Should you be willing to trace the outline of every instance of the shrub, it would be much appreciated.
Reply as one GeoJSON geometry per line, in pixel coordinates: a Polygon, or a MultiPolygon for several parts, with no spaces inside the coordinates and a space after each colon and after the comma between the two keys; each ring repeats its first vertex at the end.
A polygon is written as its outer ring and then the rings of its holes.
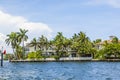
{"type": "Polygon", "coordinates": [[[32,52],[28,53],[28,57],[26,58],[31,59],[38,59],[43,58],[41,54],[43,52],[39,51],[35,51],[37,52],[32,52]]]}
{"type": "Polygon", "coordinates": [[[59,60],[60,58],[60,56],[56,56],[58,55],[54,56],[55,60],[59,60]]]}

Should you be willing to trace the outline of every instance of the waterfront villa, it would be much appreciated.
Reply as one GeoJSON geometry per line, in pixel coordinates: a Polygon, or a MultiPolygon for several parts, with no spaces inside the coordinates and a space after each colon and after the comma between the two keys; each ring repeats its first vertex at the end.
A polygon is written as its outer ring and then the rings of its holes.
{"type": "MultiPolygon", "coordinates": [[[[68,52],[69,56],[68,57],[64,56],[66,57],[62,57],[58,60],[63,61],[74,61],[87,60],[92,60],[92,58],[91,54],[85,55],[84,54],[81,58],[77,53],[76,55],[77,51],[73,50],[72,50],[69,48],[67,52],[68,52]]],[[[49,47],[47,51],[45,48],[43,48],[42,55],[48,56],[49,57],[49,56],[57,54],[54,46],[50,47],[49,47]]],[[[35,52],[35,51],[34,47],[30,46],[30,44],[29,42],[26,46],[26,51],[27,53],[31,52],[35,52]]],[[[53,58],[46,58],[45,60],[48,61],[57,61],[53,58]]],[[[39,47],[36,47],[36,50],[39,50],[39,47]]],[[[64,50],[63,49],[63,51],[64,51],[64,50]]],[[[44,61],[44,60],[43,60],[43,61],[44,61]]]]}
{"type": "MultiPolygon", "coordinates": [[[[105,47],[103,45],[107,44],[111,44],[113,39],[117,37],[115,36],[109,36],[109,40],[105,40],[100,42],[95,45],[96,49],[99,50],[103,49],[105,47]]],[[[120,40],[118,40],[118,43],[120,43],[120,40]]]]}
{"type": "MultiPolygon", "coordinates": [[[[51,45],[48,49],[47,51],[46,48],[43,47],[42,52],[43,55],[50,56],[56,54],[56,51],[54,46],[51,47],[51,45]]],[[[30,43],[27,43],[25,49],[26,47],[26,53],[33,52],[35,52],[35,50],[33,46],[30,46],[30,43]]],[[[74,50],[71,50],[69,47],[68,51],[69,57],[80,57],[75,53],[78,53],[74,50]]],[[[38,46],[36,47],[36,51],[39,50],[40,50],[38,46]]]]}

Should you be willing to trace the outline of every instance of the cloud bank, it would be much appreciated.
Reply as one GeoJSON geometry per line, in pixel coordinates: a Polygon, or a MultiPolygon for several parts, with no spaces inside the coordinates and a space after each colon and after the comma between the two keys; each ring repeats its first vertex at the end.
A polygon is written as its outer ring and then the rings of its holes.
{"type": "MultiPolygon", "coordinates": [[[[44,35],[49,38],[51,37],[52,30],[49,26],[48,28],[48,25],[40,22],[32,22],[21,16],[14,16],[10,14],[4,12],[0,10],[0,46],[6,46],[5,41],[7,33],[8,34],[14,31],[14,32],[19,31],[19,28],[21,28],[29,30],[28,34],[29,38],[33,39],[31,38],[35,37],[41,37],[39,36],[44,35]]],[[[10,51],[10,48],[9,49],[10,51]]]]}

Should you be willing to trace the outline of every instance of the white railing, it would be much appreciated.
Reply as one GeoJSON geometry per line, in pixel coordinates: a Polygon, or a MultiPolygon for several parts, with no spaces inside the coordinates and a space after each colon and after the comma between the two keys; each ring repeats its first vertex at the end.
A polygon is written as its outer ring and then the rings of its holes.
{"type": "Polygon", "coordinates": [[[60,60],[92,60],[92,57],[66,57],[64,58],[60,58],[60,60]]]}

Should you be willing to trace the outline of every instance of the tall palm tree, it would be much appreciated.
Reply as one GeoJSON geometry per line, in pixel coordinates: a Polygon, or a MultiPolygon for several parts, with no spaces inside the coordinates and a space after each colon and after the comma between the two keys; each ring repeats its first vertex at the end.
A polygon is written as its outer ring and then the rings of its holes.
{"type": "Polygon", "coordinates": [[[91,47],[92,49],[92,44],[89,38],[89,36],[88,38],[84,32],[81,32],[79,33],[78,34],[73,36],[72,41],[72,49],[76,50],[77,52],[80,56],[85,54],[90,53],[91,47]]]}
{"type": "Polygon", "coordinates": [[[13,50],[13,52],[15,56],[15,58],[18,58],[16,53],[15,52],[16,47],[19,45],[18,40],[18,36],[16,32],[11,32],[11,33],[7,35],[7,39],[5,41],[7,45],[11,45],[13,50]]]}
{"type": "Polygon", "coordinates": [[[15,48],[17,45],[18,39],[17,41],[18,37],[17,39],[18,36],[16,32],[12,32],[6,36],[8,37],[5,41],[7,45],[11,45],[13,50],[13,53],[15,53],[15,48]]]}
{"type": "Polygon", "coordinates": [[[32,38],[34,39],[30,42],[30,46],[34,46],[34,47],[35,52],[38,45],[39,45],[36,39],[37,38],[32,38]]]}
{"type": "Polygon", "coordinates": [[[55,45],[59,47],[57,48],[62,48],[63,44],[64,37],[62,33],[63,32],[58,32],[55,38],[54,37],[55,45]]]}
{"type": "Polygon", "coordinates": [[[66,47],[66,41],[65,43],[66,38],[63,36],[62,32],[58,32],[56,36],[53,41],[54,41],[54,44],[57,56],[61,57],[61,56],[65,55],[63,53],[66,47]]]}
{"type": "Polygon", "coordinates": [[[68,54],[68,51],[72,49],[69,48],[71,48],[72,42],[70,39],[64,38],[63,44],[64,50],[66,54],[64,55],[67,56],[71,54],[68,54]]]}
{"type": "Polygon", "coordinates": [[[77,35],[79,35],[79,44],[81,48],[79,48],[79,50],[81,54],[85,54],[90,53],[90,50],[92,46],[92,44],[89,38],[90,37],[87,37],[85,33],[81,32],[77,35]]]}
{"type": "Polygon", "coordinates": [[[48,40],[45,36],[41,35],[43,36],[39,37],[39,46],[40,50],[45,51],[47,55],[48,44],[48,40]]]}
{"type": "Polygon", "coordinates": [[[26,34],[28,31],[29,30],[21,29],[20,27],[20,32],[18,32],[18,39],[20,43],[22,43],[23,50],[23,54],[25,54],[24,43],[24,41],[27,41],[28,37],[26,34]]]}
{"type": "Polygon", "coordinates": [[[17,59],[22,59],[24,55],[22,54],[22,50],[23,51],[21,46],[17,45],[19,46],[16,46],[16,51],[17,59]]]}

